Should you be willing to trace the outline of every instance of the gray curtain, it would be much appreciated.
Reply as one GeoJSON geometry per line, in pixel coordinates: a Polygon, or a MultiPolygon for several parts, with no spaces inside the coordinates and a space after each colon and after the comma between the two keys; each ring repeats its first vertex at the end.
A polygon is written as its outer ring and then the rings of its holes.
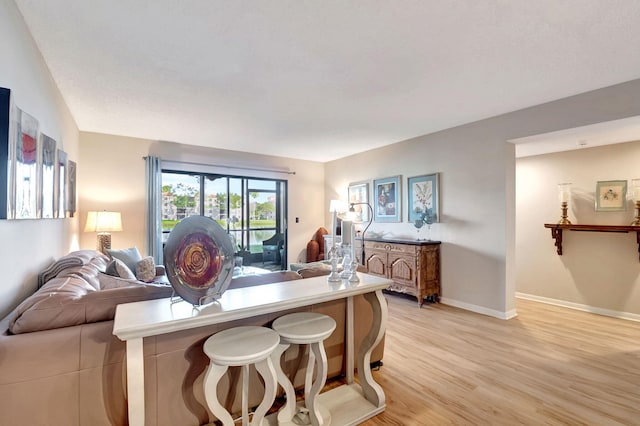
{"type": "Polygon", "coordinates": [[[162,231],[162,176],[161,159],[157,157],[147,156],[145,159],[147,200],[146,217],[146,240],[147,252],[152,256],[157,264],[163,264],[162,231]]]}

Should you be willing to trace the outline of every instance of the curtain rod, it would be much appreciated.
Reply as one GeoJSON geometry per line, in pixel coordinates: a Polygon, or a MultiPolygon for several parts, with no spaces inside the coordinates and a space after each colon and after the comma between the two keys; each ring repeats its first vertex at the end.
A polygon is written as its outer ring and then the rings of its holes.
{"type": "MultiPolygon", "coordinates": [[[[189,165],[200,166],[217,167],[222,168],[243,170],[256,171],[279,173],[290,175],[294,175],[297,173],[294,171],[285,170],[279,169],[275,169],[261,168],[241,166],[236,166],[217,164],[212,164],[192,162],[185,161],[167,160],[161,159],[161,161],[164,161],[176,163],[189,165]]],[[[141,158],[146,160],[146,156],[141,158]]]]}

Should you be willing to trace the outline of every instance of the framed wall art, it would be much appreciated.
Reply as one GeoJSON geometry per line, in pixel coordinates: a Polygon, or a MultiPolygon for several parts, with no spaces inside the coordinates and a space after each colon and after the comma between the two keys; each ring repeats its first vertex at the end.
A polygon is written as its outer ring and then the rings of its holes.
{"type": "Polygon", "coordinates": [[[67,186],[67,209],[70,217],[74,217],[76,210],[76,174],[77,166],[76,162],[70,160],[68,161],[67,186]]]}
{"type": "Polygon", "coordinates": [[[627,180],[613,180],[611,181],[598,181],[596,185],[595,202],[595,207],[596,211],[625,211],[627,202],[626,198],[627,188],[627,180]]]}
{"type": "Polygon", "coordinates": [[[417,220],[421,220],[432,223],[439,222],[440,218],[439,211],[439,173],[417,176],[408,178],[408,218],[409,222],[414,222],[417,220]]]}
{"type": "MultiPolygon", "coordinates": [[[[348,203],[369,203],[369,182],[358,182],[356,183],[351,183],[348,188],[348,203]]],[[[363,204],[354,204],[355,215],[354,222],[367,222],[372,219],[369,216],[369,210],[367,206],[363,204]]]]}
{"type": "Polygon", "coordinates": [[[38,172],[37,160],[38,146],[38,122],[34,117],[23,111],[19,111],[19,126],[18,137],[16,138],[15,159],[15,219],[33,219],[38,217],[37,212],[38,186],[37,182],[38,172]]]}
{"type": "Polygon", "coordinates": [[[67,173],[67,153],[59,149],[57,151],[56,176],[56,184],[54,196],[56,208],[54,210],[54,218],[66,218],[66,205],[67,197],[66,193],[67,173]]]}
{"type": "Polygon", "coordinates": [[[38,181],[39,185],[39,203],[41,204],[39,209],[40,213],[39,217],[44,218],[54,218],[54,211],[55,207],[54,200],[55,178],[56,156],[57,142],[52,138],[42,133],[40,134],[39,159],[39,177],[38,181]]]}
{"type": "Polygon", "coordinates": [[[373,206],[375,222],[401,222],[401,175],[397,176],[373,180],[374,195],[373,206]]]}

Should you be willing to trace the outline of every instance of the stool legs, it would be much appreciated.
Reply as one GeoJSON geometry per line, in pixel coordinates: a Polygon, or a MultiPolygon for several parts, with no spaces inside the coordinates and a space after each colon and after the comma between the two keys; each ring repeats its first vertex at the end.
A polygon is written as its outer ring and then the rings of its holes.
{"type": "Polygon", "coordinates": [[[280,343],[279,345],[272,354],[272,360],[276,372],[278,384],[282,386],[286,396],[286,403],[279,411],[277,417],[279,423],[291,422],[296,413],[297,408],[296,401],[295,390],[291,382],[284,372],[281,365],[281,355],[288,349],[290,345],[285,343],[280,343]]]}
{"type": "Polygon", "coordinates": [[[251,423],[252,426],[261,426],[265,415],[273,403],[277,390],[278,383],[276,379],[276,372],[271,357],[268,357],[264,360],[256,363],[255,365],[258,372],[263,378],[265,387],[265,393],[262,401],[254,413],[251,423]]]}
{"type": "Polygon", "coordinates": [[[210,363],[204,378],[204,388],[205,398],[209,407],[215,416],[222,422],[224,426],[233,425],[234,423],[233,419],[230,413],[220,404],[217,393],[217,385],[219,381],[228,369],[228,366],[219,365],[210,363]]]}
{"type": "Polygon", "coordinates": [[[305,403],[310,415],[311,422],[313,426],[318,426],[325,425],[325,419],[322,417],[319,406],[316,402],[316,398],[326,383],[327,371],[327,358],[323,342],[310,343],[309,356],[309,364],[307,368],[307,381],[313,373],[314,367],[314,359],[318,361],[315,363],[317,370],[315,380],[309,390],[305,382],[305,403]]]}
{"type": "MultiPolygon", "coordinates": [[[[270,356],[265,359],[255,363],[256,369],[263,379],[265,386],[265,393],[262,401],[255,411],[251,423],[248,422],[249,378],[249,365],[243,365],[242,370],[243,375],[242,382],[242,426],[261,426],[265,416],[274,401],[277,389],[276,372],[270,356]]],[[[228,366],[214,364],[210,363],[204,378],[204,388],[205,398],[209,407],[214,415],[222,422],[224,426],[234,426],[234,421],[230,413],[219,402],[217,391],[217,385],[219,381],[228,369],[228,366]]]]}

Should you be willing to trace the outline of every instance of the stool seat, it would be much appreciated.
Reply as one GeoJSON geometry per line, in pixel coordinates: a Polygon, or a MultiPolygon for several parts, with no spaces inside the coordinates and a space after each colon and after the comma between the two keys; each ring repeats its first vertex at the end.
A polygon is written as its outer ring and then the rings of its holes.
{"type": "Polygon", "coordinates": [[[203,347],[205,354],[214,362],[219,365],[236,366],[244,365],[254,363],[267,358],[279,344],[280,338],[278,333],[268,328],[252,326],[245,326],[224,330],[208,338],[203,347]]]}
{"type": "Polygon", "coordinates": [[[285,315],[276,319],[272,325],[272,329],[276,331],[280,336],[288,342],[294,344],[309,344],[323,341],[332,334],[336,327],[336,323],[334,319],[326,315],[310,312],[299,312],[285,315]]]}

